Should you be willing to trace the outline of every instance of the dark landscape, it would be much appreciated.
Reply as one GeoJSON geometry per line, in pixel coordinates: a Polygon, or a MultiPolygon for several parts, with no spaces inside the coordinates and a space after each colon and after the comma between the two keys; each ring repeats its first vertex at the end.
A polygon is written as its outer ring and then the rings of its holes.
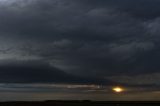
{"type": "Polygon", "coordinates": [[[23,101],[17,102],[19,101],[15,102],[2,102],[1,101],[0,106],[160,106],[160,102],[158,101],[92,101],[84,100],[80,101],[77,100],[73,101],[38,101],[40,102],[36,101],[24,102],[23,101]]]}

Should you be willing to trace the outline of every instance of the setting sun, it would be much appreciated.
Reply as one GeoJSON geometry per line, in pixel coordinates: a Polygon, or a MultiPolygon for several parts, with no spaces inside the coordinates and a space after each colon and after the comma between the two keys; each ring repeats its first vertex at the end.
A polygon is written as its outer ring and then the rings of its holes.
{"type": "Polygon", "coordinates": [[[117,93],[120,93],[124,91],[125,90],[121,87],[116,87],[112,88],[113,91],[117,93]]]}

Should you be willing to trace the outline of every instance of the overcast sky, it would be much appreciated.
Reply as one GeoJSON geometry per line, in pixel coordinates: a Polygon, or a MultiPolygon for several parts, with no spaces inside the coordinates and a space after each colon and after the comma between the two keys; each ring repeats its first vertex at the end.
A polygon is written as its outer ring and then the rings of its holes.
{"type": "Polygon", "coordinates": [[[2,100],[28,100],[28,98],[32,100],[61,99],[75,99],[108,100],[140,100],[154,100],[160,97],[159,95],[160,91],[160,41],[160,1],[158,0],[0,0],[0,84],[0,92],[6,97],[2,100]],[[124,95],[116,95],[111,92],[110,87],[120,85],[128,89],[124,95]],[[59,89],[58,91],[61,93],[57,93],[57,85],[59,89]],[[26,98],[20,98],[25,95],[26,98]],[[28,92],[28,96],[24,93],[28,92]],[[30,95],[37,95],[33,97],[30,95]],[[15,89],[17,93],[14,93],[15,89]]]}

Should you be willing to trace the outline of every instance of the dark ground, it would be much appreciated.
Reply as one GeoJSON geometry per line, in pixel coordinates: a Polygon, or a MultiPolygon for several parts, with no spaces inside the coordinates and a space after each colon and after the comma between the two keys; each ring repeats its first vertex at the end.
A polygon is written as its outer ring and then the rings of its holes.
{"type": "Polygon", "coordinates": [[[4,102],[0,103],[0,106],[160,106],[160,102],[135,102],[136,101],[132,102],[110,102],[112,101],[108,102],[101,102],[85,101],[46,101],[42,102],[4,102]]]}

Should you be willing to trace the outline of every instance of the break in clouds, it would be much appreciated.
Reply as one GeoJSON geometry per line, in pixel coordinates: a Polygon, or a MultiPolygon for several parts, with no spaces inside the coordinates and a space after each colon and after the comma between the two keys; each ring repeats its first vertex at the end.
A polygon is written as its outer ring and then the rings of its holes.
{"type": "MultiPolygon", "coordinates": [[[[142,84],[152,84],[152,82],[147,83],[146,79],[143,79],[144,73],[151,76],[156,74],[158,76],[160,67],[159,63],[160,55],[159,31],[160,23],[160,9],[159,7],[160,1],[156,0],[114,0],[0,0],[0,82],[4,83],[9,82],[24,82],[28,83],[35,82],[43,82],[47,83],[51,82],[58,83],[87,83],[110,84],[117,83],[132,84],[136,85],[130,77],[130,76],[134,75],[137,80],[142,80],[142,84]],[[116,80],[118,75],[119,81],[116,80]]],[[[153,79],[153,84],[157,81],[153,79]]]]}

